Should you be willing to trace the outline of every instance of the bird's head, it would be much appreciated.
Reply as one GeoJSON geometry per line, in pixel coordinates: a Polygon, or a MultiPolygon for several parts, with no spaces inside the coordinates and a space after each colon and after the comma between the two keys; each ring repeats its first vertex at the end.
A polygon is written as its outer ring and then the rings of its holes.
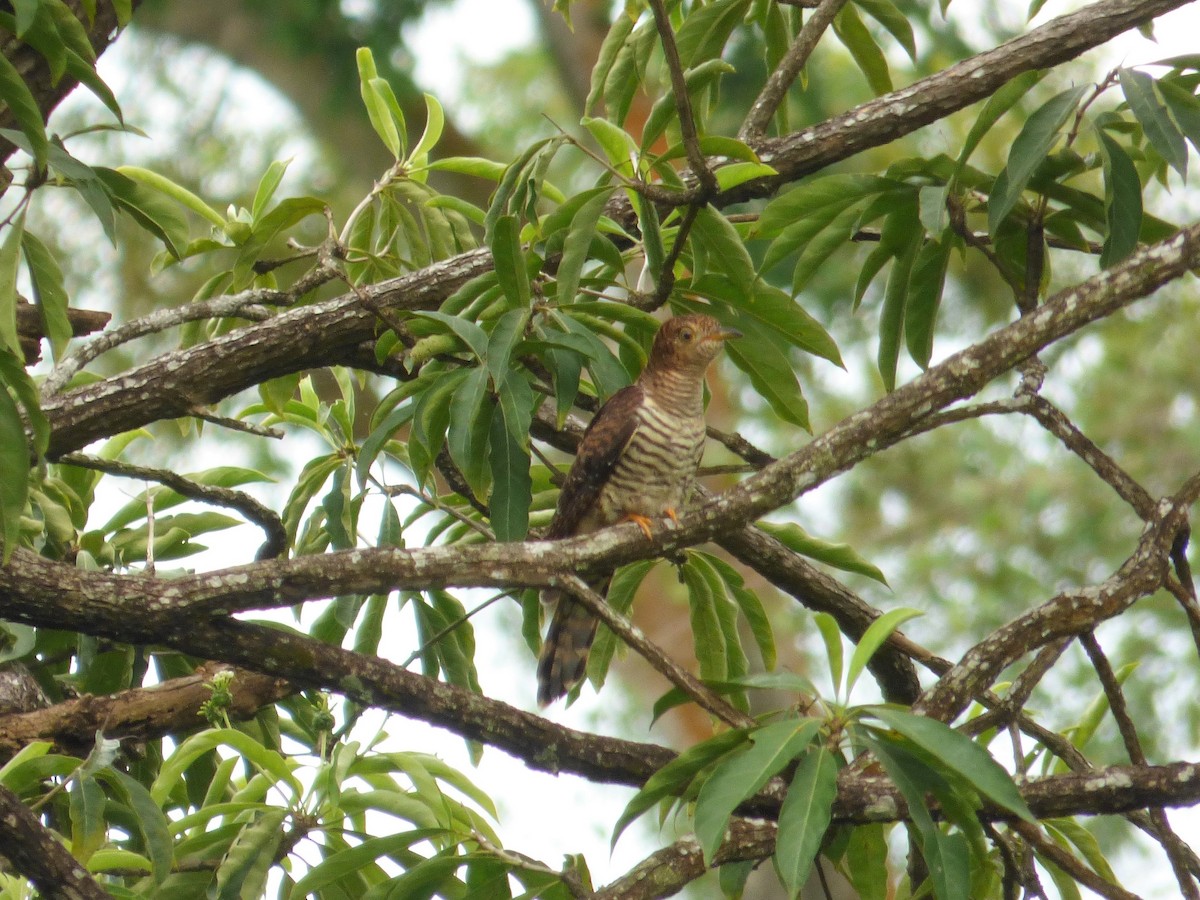
{"type": "Polygon", "coordinates": [[[702,373],[720,352],[726,340],[741,337],[740,332],[725,326],[711,316],[700,314],[688,314],[673,317],[662,325],[653,342],[648,367],[688,370],[702,373]]]}

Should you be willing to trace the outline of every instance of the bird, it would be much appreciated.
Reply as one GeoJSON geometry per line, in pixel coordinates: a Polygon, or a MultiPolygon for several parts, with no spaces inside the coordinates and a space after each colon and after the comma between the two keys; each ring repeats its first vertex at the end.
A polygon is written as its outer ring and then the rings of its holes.
{"type": "MultiPolygon", "coordinates": [[[[552,540],[587,534],[622,522],[633,521],[650,540],[652,520],[663,517],[674,522],[689,492],[704,449],[706,433],[703,400],[704,376],[728,340],[742,335],[706,314],[684,314],[667,319],[656,334],[645,367],[634,383],[614,393],[601,407],[587,427],[562,487],[546,538],[552,540]]],[[[561,590],[552,588],[542,591],[542,603],[555,606],[537,668],[539,706],[544,707],[568,693],[584,677],[589,650],[596,634],[598,621],[583,605],[561,590]]],[[[611,574],[588,585],[601,594],[605,594],[611,574]]]]}

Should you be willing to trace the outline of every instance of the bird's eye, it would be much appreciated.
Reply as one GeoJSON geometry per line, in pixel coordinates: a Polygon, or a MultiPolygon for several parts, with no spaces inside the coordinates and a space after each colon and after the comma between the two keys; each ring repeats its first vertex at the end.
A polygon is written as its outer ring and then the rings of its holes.
{"type": "Polygon", "coordinates": [[[693,338],[693,333],[691,329],[684,328],[680,333],[680,338],[685,342],[690,342],[693,338]]]}

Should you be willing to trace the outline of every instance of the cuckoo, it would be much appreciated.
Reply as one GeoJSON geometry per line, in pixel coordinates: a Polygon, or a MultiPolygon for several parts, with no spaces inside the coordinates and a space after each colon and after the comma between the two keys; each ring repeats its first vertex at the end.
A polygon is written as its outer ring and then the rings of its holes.
{"type": "MultiPolygon", "coordinates": [[[[689,314],[668,319],[657,333],[645,368],[635,383],[611,395],[587,428],[565,480],[546,538],[559,539],[588,533],[625,521],[634,521],[650,539],[652,519],[663,517],[674,520],[687,494],[703,453],[705,438],[703,381],[706,370],[722,349],[725,340],[741,335],[708,315],[689,314]]],[[[584,677],[588,653],[599,623],[586,608],[561,591],[550,589],[542,593],[543,602],[556,605],[538,665],[538,701],[543,707],[565,694],[584,677]]],[[[608,576],[590,585],[601,594],[607,590],[608,576]]]]}

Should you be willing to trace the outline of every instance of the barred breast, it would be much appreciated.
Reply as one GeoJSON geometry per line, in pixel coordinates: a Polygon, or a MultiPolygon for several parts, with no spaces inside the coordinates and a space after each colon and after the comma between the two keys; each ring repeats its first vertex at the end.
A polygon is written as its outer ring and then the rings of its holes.
{"type": "Polygon", "coordinates": [[[631,513],[654,518],[661,517],[667,509],[679,511],[687,495],[704,449],[705,431],[702,408],[695,414],[681,414],[649,392],[638,412],[638,427],[598,499],[598,513],[604,525],[612,524],[631,513]]]}

